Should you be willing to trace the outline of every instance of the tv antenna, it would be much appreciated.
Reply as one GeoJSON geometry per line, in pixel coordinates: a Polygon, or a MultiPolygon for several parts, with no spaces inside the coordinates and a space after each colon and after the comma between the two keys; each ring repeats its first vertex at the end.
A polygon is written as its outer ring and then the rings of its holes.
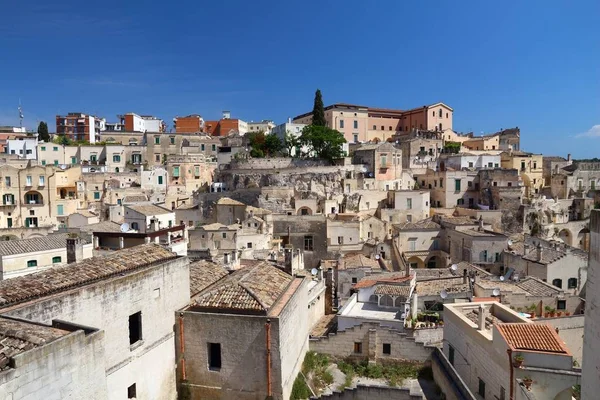
{"type": "Polygon", "coordinates": [[[20,125],[21,129],[23,127],[23,123],[24,115],[22,111],[21,100],[20,98],[19,100],[19,104],[18,108],[19,114],[20,125]]]}

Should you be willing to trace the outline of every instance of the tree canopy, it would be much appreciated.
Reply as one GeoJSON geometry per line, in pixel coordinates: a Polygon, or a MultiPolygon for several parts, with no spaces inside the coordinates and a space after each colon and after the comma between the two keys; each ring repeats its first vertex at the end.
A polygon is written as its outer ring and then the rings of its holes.
{"type": "Polygon", "coordinates": [[[273,134],[267,135],[262,131],[254,132],[247,135],[248,137],[248,142],[251,148],[250,153],[252,157],[258,158],[274,156],[283,149],[283,145],[281,141],[277,136],[273,134]]]}
{"type": "Polygon", "coordinates": [[[50,141],[50,135],[49,135],[47,123],[43,121],[41,121],[38,126],[37,130],[38,136],[38,140],[47,142],[50,141]]]}
{"type": "Polygon", "coordinates": [[[324,106],[322,98],[321,91],[317,89],[315,94],[313,110],[312,117],[312,126],[326,126],[326,123],[324,111],[324,106]]]}
{"type": "Polygon", "coordinates": [[[444,148],[444,153],[451,154],[455,154],[459,153],[461,147],[461,143],[449,141],[445,143],[444,148]]]}
{"type": "Polygon", "coordinates": [[[323,126],[308,125],[304,128],[300,137],[299,138],[299,144],[307,147],[311,155],[317,158],[327,159],[331,162],[335,159],[344,157],[342,146],[346,141],[342,133],[334,129],[323,126]]]}

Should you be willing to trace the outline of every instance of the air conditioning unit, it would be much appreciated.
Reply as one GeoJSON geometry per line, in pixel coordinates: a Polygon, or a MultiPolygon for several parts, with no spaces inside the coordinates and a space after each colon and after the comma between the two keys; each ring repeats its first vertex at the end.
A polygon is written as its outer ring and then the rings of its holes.
{"type": "Polygon", "coordinates": [[[29,204],[36,204],[36,201],[35,200],[31,200],[30,199],[29,204]]]}

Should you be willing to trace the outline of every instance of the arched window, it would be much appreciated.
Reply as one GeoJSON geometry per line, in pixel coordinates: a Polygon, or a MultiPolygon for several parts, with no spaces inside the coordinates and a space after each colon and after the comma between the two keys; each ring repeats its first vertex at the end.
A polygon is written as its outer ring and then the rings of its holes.
{"type": "Polygon", "coordinates": [[[562,288],[562,280],[560,279],[554,279],[552,282],[553,285],[559,288],[562,288]]]}
{"type": "Polygon", "coordinates": [[[577,288],[577,278],[569,278],[568,281],[568,288],[571,289],[577,288]]]}
{"type": "Polygon", "coordinates": [[[369,299],[369,302],[374,303],[378,303],[378,296],[374,294],[375,295],[371,295],[369,299]]]}
{"type": "Polygon", "coordinates": [[[131,229],[136,230],[138,230],[138,223],[136,222],[132,222],[131,225],[131,229]]]}

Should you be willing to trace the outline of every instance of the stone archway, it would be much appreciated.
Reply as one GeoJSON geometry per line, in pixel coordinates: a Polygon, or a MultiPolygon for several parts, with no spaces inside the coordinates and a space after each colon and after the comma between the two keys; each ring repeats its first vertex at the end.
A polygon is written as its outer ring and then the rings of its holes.
{"type": "Polygon", "coordinates": [[[416,264],[416,268],[424,268],[425,266],[425,264],[421,258],[417,256],[412,256],[407,260],[409,265],[411,268],[415,268],[414,264],[416,264]]]}
{"type": "Polygon", "coordinates": [[[300,207],[297,211],[297,215],[313,215],[312,209],[309,208],[309,207],[303,206],[305,207],[300,207]]]}
{"type": "Polygon", "coordinates": [[[558,236],[560,240],[561,240],[568,245],[570,245],[571,247],[573,240],[573,236],[569,230],[567,229],[563,229],[559,232],[558,236]]]}
{"type": "Polygon", "coordinates": [[[579,231],[579,232],[575,241],[574,246],[581,249],[585,251],[589,251],[590,245],[590,232],[588,228],[584,228],[579,231]]]}
{"type": "Polygon", "coordinates": [[[441,261],[439,257],[437,256],[432,256],[428,258],[425,264],[427,268],[440,268],[441,264],[441,261]]]}

